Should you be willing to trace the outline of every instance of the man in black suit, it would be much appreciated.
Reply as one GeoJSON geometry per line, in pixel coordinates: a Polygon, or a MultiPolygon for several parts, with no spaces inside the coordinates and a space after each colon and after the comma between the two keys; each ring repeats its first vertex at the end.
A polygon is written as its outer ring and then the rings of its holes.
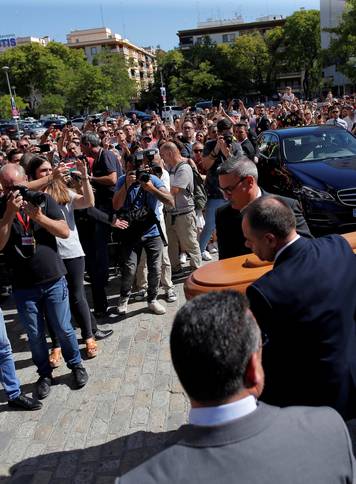
{"type": "MultiPolygon", "coordinates": [[[[238,157],[231,157],[222,164],[218,169],[219,181],[220,187],[229,202],[216,210],[216,229],[219,252],[219,260],[246,254],[252,252],[245,245],[245,239],[241,228],[242,216],[241,212],[244,207],[260,196],[269,194],[258,186],[258,173],[256,164],[244,156],[238,157]]],[[[300,204],[297,200],[281,196],[292,209],[297,221],[297,232],[306,237],[312,237],[306,222],[304,218],[300,204]]]]}
{"type": "Polygon", "coordinates": [[[176,431],[165,449],[117,480],[115,484],[181,484],[190,482],[196,484],[230,484],[236,482],[252,484],[270,483],[277,484],[333,484],[337,482],[353,483],[355,478],[355,467],[350,440],[344,423],[338,414],[330,408],[318,408],[296,407],[281,409],[257,401],[263,387],[264,378],[261,357],[263,343],[259,329],[244,296],[235,291],[222,291],[199,296],[185,304],[178,312],[173,323],[170,341],[172,359],[174,367],[191,403],[188,425],[184,425],[176,431]]]}
{"type": "Polygon", "coordinates": [[[270,122],[267,117],[265,112],[265,108],[264,104],[260,104],[255,107],[256,117],[256,131],[257,135],[266,130],[270,129],[270,122]]]}
{"type": "Polygon", "coordinates": [[[266,389],[262,397],[263,401],[280,406],[295,405],[308,405],[313,406],[326,405],[334,408],[346,419],[356,417],[356,335],[355,326],[356,304],[356,258],[347,241],[340,235],[331,235],[314,239],[306,239],[297,235],[294,214],[288,205],[277,197],[269,196],[257,199],[245,208],[242,224],[247,246],[262,260],[274,261],[273,269],[247,288],[247,294],[254,314],[262,330],[270,340],[264,349],[264,366],[266,373],[266,389]]]}
{"type": "Polygon", "coordinates": [[[248,134],[247,125],[243,123],[239,123],[234,130],[234,132],[236,135],[238,142],[239,142],[243,152],[250,160],[254,161],[254,159],[256,155],[256,151],[253,145],[250,140],[249,141],[248,134]]]}

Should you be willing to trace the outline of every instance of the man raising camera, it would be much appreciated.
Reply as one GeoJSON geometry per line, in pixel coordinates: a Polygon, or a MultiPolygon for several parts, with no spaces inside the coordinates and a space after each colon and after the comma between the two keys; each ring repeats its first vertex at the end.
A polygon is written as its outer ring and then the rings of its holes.
{"type": "Polygon", "coordinates": [[[118,309],[119,314],[126,315],[128,302],[138,263],[143,249],[145,250],[147,256],[148,278],[147,298],[149,310],[156,314],[164,314],[167,310],[156,300],[158,292],[161,274],[161,265],[163,242],[160,234],[158,205],[159,201],[168,206],[174,206],[173,198],[169,193],[160,179],[152,173],[150,169],[145,163],[144,152],[139,151],[129,157],[126,163],[126,175],[119,177],[113,199],[113,210],[120,210],[118,217],[129,221],[129,227],[122,232],[122,258],[123,262],[120,298],[118,309]]]}
{"type": "Polygon", "coordinates": [[[210,140],[206,142],[203,153],[202,162],[202,167],[207,170],[206,183],[206,188],[208,196],[208,200],[205,210],[205,225],[201,234],[199,242],[203,260],[211,260],[211,255],[205,250],[215,228],[215,213],[218,208],[222,206],[225,202],[222,192],[219,187],[217,170],[221,163],[230,156],[239,156],[243,154],[240,144],[234,140],[233,135],[232,123],[229,119],[223,118],[218,121],[217,126],[218,135],[217,140],[210,140]]]}
{"type": "Polygon", "coordinates": [[[65,361],[72,371],[76,386],[80,388],[88,382],[88,376],[83,366],[75,333],[71,324],[71,318],[66,280],[64,276],[66,272],[63,262],[57,252],[56,237],[65,238],[69,237],[69,229],[62,213],[55,201],[47,194],[29,191],[25,186],[27,178],[22,167],[17,165],[6,165],[0,169],[0,182],[3,186],[4,194],[0,204],[0,247],[5,249],[5,254],[12,268],[14,295],[20,320],[27,332],[33,360],[40,376],[36,386],[38,398],[42,399],[48,396],[52,383],[52,369],[49,363],[44,320],[45,314],[59,339],[65,361]]]}

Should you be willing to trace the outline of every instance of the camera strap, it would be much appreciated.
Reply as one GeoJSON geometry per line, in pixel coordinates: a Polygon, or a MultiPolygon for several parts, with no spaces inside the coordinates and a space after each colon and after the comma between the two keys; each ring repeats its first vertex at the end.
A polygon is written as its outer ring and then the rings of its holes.
{"type": "Polygon", "coordinates": [[[25,223],[23,216],[18,212],[17,211],[16,216],[19,222],[23,227],[25,230],[25,235],[28,235],[29,230],[30,226],[30,219],[29,215],[25,215],[26,221],[25,223]]]}

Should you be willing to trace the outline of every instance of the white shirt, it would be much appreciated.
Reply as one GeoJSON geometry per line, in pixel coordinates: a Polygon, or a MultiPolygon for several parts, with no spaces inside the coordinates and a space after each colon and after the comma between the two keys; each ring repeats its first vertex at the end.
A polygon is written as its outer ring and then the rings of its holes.
{"type": "Polygon", "coordinates": [[[326,125],[332,125],[341,127],[347,130],[348,128],[348,126],[347,122],[339,117],[340,118],[335,119],[333,118],[329,119],[326,121],[326,125]]]}
{"type": "Polygon", "coordinates": [[[284,246],[276,253],[274,261],[278,260],[277,259],[285,249],[291,245],[295,242],[300,238],[300,235],[298,233],[294,239],[293,239],[288,243],[284,246]]]}
{"type": "Polygon", "coordinates": [[[251,395],[240,400],[227,404],[214,407],[207,407],[191,408],[189,415],[189,423],[193,425],[206,426],[220,425],[236,419],[241,418],[253,412],[257,407],[257,405],[255,397],[251,395]]]}

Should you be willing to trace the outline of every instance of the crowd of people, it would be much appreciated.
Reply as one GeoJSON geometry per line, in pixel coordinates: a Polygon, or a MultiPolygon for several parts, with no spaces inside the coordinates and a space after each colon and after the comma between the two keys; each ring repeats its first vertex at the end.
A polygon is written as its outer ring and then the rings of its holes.
{"type": "Polygon", "coordinates": [[[25,135],[16,141],[0,136],[0,243],[20,321],[26,331],[33,361],[39,374],[35,399],[23,394],[17,377],[4,319],[0,310],[0,379],[12,409],[38,410],[52,389],[53,371],[64,359],[78,389],[88,382],[74,327],[79,326],[88,359],[98,356],[97,341],[112,336],[112,329],[98,329],[97,320],[105,321],[113,310],[122,317],[128,313],[130,300],[147,301],[147,310],[156,315],[165,315],[166,307],[157,296],[162,289],[167,305],[177,300],[174,281],[211,260],[214,252],[222,259],[253,252],[261,259],[275,263],[272,270],[247,288],[247,298],[235,292],[210,293],[196,298],[181,308],[174,319],[170,342],[173,365],[192,405],[188,425],[179,429],[170,448],[117,482],[183,482],[192,467],[207,482],[231,482],[239,468],[241,482],[355,482],[355,468],[350,441],[344,422],[356,417],[355,301],[355,257],[346,239],[336,235],[317,238],[312,237],[298,200],[271,195],[258,185],[258,135],[267,129],[328,123],[355,133],[355,95],[336,99],[330,93],[322,103],[299,101],[288,87],[277,105],[246,107],[241,101],[224,109],[221,104],[199,112],[186,108],[181,117],[165,122],[153,111],[150,121],[141,122],[135,117],[88,119],[80,130],[69,123],[61,130],[53,124],[38,140],[25,135]],[[121,294],[114,309],[108,305],[109,264],[114,265],[121,294]],[[92,297],[89,305],[83,279],[90,282],[92,297]],[[109,244],[116,250],[109,255],[109,244]],[[47,335],[53,348],[48,350],[47,335]]]}
{"type": "MultiPolygon", "coordinates": [[[[97,341],[111,336],[112,330],[97,329],[97,320],[107,317],[110,310],[106,293],[109,277],[109,244],[115,242],[116,254],[113,262],[120,285],[120,297],[117,303],[117,314],[126,315],[130,298],[140,301],[147,299],[148,310],[155,314],[164,314],[167,308],[157,298],[161,286],[168,304],[177,300],[173,279],[186,275],[218,252],[221,259],[246,252],[241,226],[241,209],[261,194],[257,181],[258,150],[257,137],[264,130],[318,123],[332,123],[354,131],[354,95],[335,100],[330,93],[323,103],[300,101],[288,87],[277,105],[268,107],[260,104],[247,108],[243,102],[231,103],[224,109],[221,104],[198,112],[187,107],[179,118],[164,121],[153,111],[150,121],[141,122],[135,115],[129,119],[124,116],[89,118],[80,129],[69,123],[61,130],[53,124],[37,139],[26,135],[15,141],[3,134],[0,138],[0,213],[1,219],[0,246],[3,251],[20,319],[27,332],[34,362],[39,372],[38,393],[42,399],[50,392],[53,369],[60,365],[63,357],[80,386],[88,378],[78,355],[78,346],[72,325],[74,321],[80,328],[87,358],[94,358],[98,352],[97,341]],[[231,223],[239,225],[235,243],[228,237],[225,228],[231,223]],[[90,309],[84,288],[84,276],[90,283],[93,304],[90,309]],[[51,353],[47,355],[46,335],[48,331],[52,342],[51,353]],[[62,300],[55,301],[56,291],[63,291],[62,300]]],[[[298,202],[288,201],[297,218],[297,233],[311,237],[298,202]]],[[[17,384],[15,394],[8,393],[10,401],[20,396],[17,384]]],[[[9,345],[4,333],[3,341],[9,355],[9,345]]]]}

